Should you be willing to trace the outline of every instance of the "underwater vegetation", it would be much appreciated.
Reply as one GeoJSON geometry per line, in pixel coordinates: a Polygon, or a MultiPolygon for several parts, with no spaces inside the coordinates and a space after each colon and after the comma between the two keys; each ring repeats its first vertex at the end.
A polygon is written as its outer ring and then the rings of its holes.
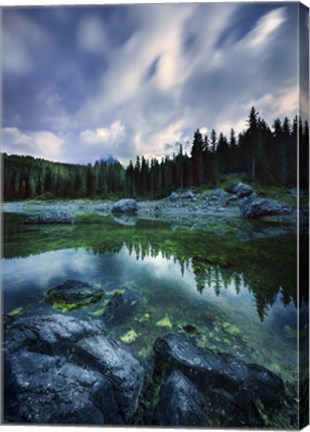
{"type": "MultiPolygon", "coordinates": [[[[296,234],[265,237],[246,237],[239,235],[250,229],[249,221],[219,220],[211,219],[200,225],[181,224],[152,220],[139,220],[133,225],[121,225],[108,216],[88,215],[81,224],[74,226],[32,226],[23,224],[24,216],[4,215],[3,267],[4,271],[4,313],[9,324],[21,318],[52,317],[56,313],[93,323],[98,322],[103,324],[110,337],[114,338],[139,357],[142,365],[150,364],[154,355],[154,341],[168,334],[175,334],[187,338],[199,349],[230,354],[240,360],[261,365],[281,377],[292,400],[296,397],[297,372],[296,367],[297,343],[296,310],[298,299],[296,288],[296,234]]],[[[144,391],[141,403],[155,409],[160,399],[160,390],[166,380],[168,388],[173,382],[163,365],[159,375],[154,371],[149,386],[144,391]]],[[[296,407],[287,408],[271,421],[265,407],[256,402],[259,419],[268,427],[292,427],[296,407]]],[[[307,308],[308,297],[305,289],[299,298],[302,307],[307,308]]],[[[257,230],[265,228],[265,222],[253,223],[257,230]]],[[[138,412],[133,424],[144,424],[138,412]]],[[[301,326],[301,334],[306,335],[307,327],[301,326]]],[[[184,378],[184,389],[188,383],[184,378]]]]}

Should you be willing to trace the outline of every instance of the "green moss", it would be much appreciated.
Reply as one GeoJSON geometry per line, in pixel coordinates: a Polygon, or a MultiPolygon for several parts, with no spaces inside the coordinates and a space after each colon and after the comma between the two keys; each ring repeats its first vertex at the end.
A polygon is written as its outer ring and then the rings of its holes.
{"type": "Polygon", "coordinates": [[[107,305],[108,305],[109,301],[110,300],[104,300],[102,303],[101,307],[100,307],[96,310],[92,312],[89,312],[89,316],[90,315],[94,317],[98,317],[101,316],[105,313],[107,305]]]}
{"type": "Polygon", "coordinates": [[[129,330],[127,333],[120,337],[120,338],[124,343],[128,343],[128,344],[132,343],[138,338],[138,334],[132,329],[133,330],[129,330]]]}
{"type": "Polygon", "coordinates": [[[144,313],[143,315],[135,317],[135,320],[139,322],[140,323],[146,322],[150,320],[150,316],[151,317],[149,313],[144,313]]]}
{"type": "Polygon", "coordinates": [[[224,322],[223,325],[224,330],[231,335],[237,335],[241,333],[241,332],[238,328],[238,327],[234,325],[227,322],[224,322]]]}
{"type": "Polygon", "coordinates": [[[17,316],[21,315],[24,311],[24,308],[23,307],[19,307],[15,309],[8,313],[8,315],[13,316],[17,316]]]}
{"type": "Polygon", "coordinates": [[[168,316],[165,316],[165,317],[156,322],[156,326],[161,327],[163,327],[172,328],[172,324],[168,316]]]}
{"type": "Polygon", "coordinates": [[[143,357],[144,358],[148,358],[152,356],[153,354],[153,349],[151,345],[147,346],[143,348],[138,352],[139,356],[143,357]]]}
{"type": "Polygon", "coordinates": [[[116,294],[124,294],[126,291],[123,289],[114,289],[116,290],[109,291],[105,293],[106,295],[111,296],[115,295],[116,294]]]}

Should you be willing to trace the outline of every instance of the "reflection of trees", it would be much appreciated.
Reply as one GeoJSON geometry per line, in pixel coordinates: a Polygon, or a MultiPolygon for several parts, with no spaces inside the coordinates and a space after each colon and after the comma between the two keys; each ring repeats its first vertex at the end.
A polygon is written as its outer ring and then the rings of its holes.
{"type": "MultiPolygon", "coordinates": [[[[82,247],[95,254],[118,254],[125,244],[131,256],[135,256],[138,261],[150,256],[154,258],[159,256],[168,259],[172,259],[179,264],[182,276],[186,268],[191,268],[194,274],[197,290],[201,292],[206,289],[213,289],[217,296],[228,287],[234,287],[238,295],[242,287],[247,288],[254,296],[259,317],[263,320],[267,312],[268,308],[272,306],[280,291],[283,304],[287,305],[292,299],[297,304],[296,273],[296,237],[290,236],[255,240],[243,243],[229,236],[217,236],[213,233],[204,233],[187,230],[178,230],[172,231],[168,224],[151,221],[138,221],[136,227],[127,227],[116,224],[113,220],[105,219],[104,223],[88,224],[77,225],[73,230],[57,234],[57,227],[45,232],[43,227],[28,227],[20,224],[15,227],[9,225],[9,230],[4,230],[5,237],[3,250],[5,258],[22,257],[42,253],[53,250],[82,247]]],[[[308,287],[306,275],[302,274],[301,279],[303,283],[300,295],[300,300],[308,301],[307,287],[308,287]]],[[[301,245],[307,245],[307,239],[301,239],[301,245]]],[[[307,268],[302,254],[303,266],[307,268]]]]}

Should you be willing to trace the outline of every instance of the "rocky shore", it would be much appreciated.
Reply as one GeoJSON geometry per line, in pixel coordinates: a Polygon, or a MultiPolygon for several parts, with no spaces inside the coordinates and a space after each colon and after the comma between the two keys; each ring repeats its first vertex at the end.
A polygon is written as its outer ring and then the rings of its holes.
{"type": "MultiPolygon", "coordinates": [[[[52,201],[48,202],[36,201],[7,202],[3,204],[2,208],[5,213],[16,213],[29,215],[26,221],[27,224],[74,224],[80,222],[81,217],[93,213],[100,215],[112,214],[116,218],[120,215],[132,215],[136,217],[150,217],[161,218],[178,216],[185,217],[189,216],[200,217],[212,216],[230,218],[258,219],[272,217],[279,220],[296,222],[297,214],[296,205],[289,205],[279,200],[267,198],[260,196],[247,184],[240,182],[227,190],[220,188],[205,192],[173,192],[167,197],[161,200],[145,200],[137,201],[133,199],[123,199],[116,202],[109,201],[93,203],[85,200],[52,201]]],[[[300,215],[308,218],[308,206],[300,207],[300,215]]],[[[293,197],[294,190],[290,190],[287,194],[293,197]]]]}
{"type": "Polygon", "coordinates": [[[248,364],[231,355],[198,348],[190,339],[178,334],[169,334],[154,341],[153,358],[147,363],[130,352],[127,345],[110,337],[104,322],[97,320],[85,321],[63,314],[54,314],[42,317],[26,317],[7,322],[4,331],[4,424],[21,424],[130,425],[208,427],[265,427],[270,425],[277,414],[285,405],[287,398],[285,386],[281,378],[270,371],[256,364],[248,364]]]}

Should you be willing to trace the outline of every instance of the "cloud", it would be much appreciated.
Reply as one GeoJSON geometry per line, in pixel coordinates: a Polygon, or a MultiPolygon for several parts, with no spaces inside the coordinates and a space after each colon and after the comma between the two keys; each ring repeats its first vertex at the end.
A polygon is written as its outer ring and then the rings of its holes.
{"type": "Polygon", "coordinates": [[[282,25],[286,19],[286,7],[281,7],[270,12],[261,18],[253,31],[251,31],[249,39],[250,39],[250,45],[255,46],[260,45],[268,41],[272,33],[282,25]]]}
{"type": "Polygon", "coordinates": [[[20,75],[24,75],[30,73],[35,68],[35,55],[38,49],[42,48],[44,46],[46,47],[49,42],[47,35],[42,27],[38,23],[21,13],[13,10],[5,10],[5,20],[3,20],[3,32],[2,30],[3,42],[2,48],[3,50],[2,59],[4,72],[20,75]]]}
{"type": "Polygon", "coordinates": [[[77,35],[77,44],[80,49],[92,54],[96,54],[99,55],[103,53],[106,47],[107,39],[103,27],[102,23],[97,16],[89,16],[91,17],[82,18],[78,24],[77,35]]]}
{"type": "Polygon", "coordinates": [[[41,131],[23,132],[15,127],[10,128],[8,127],[2,129],[2,151],[11,154],[31,155],[35,157],[56,160],[63,160],[62,157],[65,140],[61,137],[54,134],[48,131],[41,131]]]}
{"type": "Polygon", "coordinates": [[[107,128],[98,128],[94,130],[87,129],[80,132],[79,136],[79,140],[82,146],[89,151],[95,151],[97,155],[97,158],[110,154],[115,155],[122,161],[124,155],[127,155],[126,141],[127,135],[125,126],[119,121],[115,121],[107,128]]]}
{"type": "MultiPolygon", "coordinates": [[[[250,108],[253,104],[268,123],[279,117],[296,115],[297,63],[297,5],[287,4],[283,6],[272,4],[254,6],[250,3],[191,3],[185,4],[141,4],[112,7],[59,9],[59,13],[50,13],[47,8],[39,13],[4,13],[4,29],[6,33],[6,70],[16,71],[7,75],[4,84],[4,126],[17,129],[22,136],[34,139],[34,134],[23,130],[49,131],[54,137],[65,140],[66,150],[59,146],[60,155],[73,161],[86,163],[109,153],[125,163],[139,155],[162,157],[177,148],[176,143],[182,143],[186,151],[190,145],[194,132],[199,126],[203,132],[213,129],[228,135],[232,127],[238,132],[245,128],[250,108]],[[21,18],[21,28],[15,25],[21,18]],[[17,74],[23,70],[23,76],[17,74]]],[[[306,103],[302,97],[302,105],[306,110],[306,103]]],[[[27,151],[32,149],[28,143],[27,151]]]]}

